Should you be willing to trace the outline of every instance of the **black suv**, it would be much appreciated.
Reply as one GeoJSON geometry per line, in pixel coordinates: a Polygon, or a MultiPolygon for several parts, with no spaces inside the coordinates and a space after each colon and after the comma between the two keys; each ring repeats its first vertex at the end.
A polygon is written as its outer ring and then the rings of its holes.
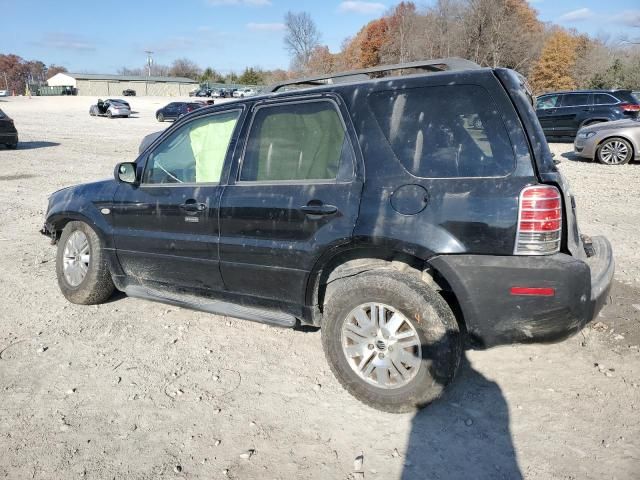
{"type": "Polygon", "coordinates": [[[512,70],[483,68],[462,59],[443,59],[305,79],[274,86],[268,94],[195,110],[149,142],[135,162],[117,164],[114,179],[62,189],[50,196],[43,232],[58,243],[57,272],[59,286],[68,301],[81,304],[104,303],[116,288],[130,295],[291,328],[299,323],[321,327],[323,345],[331,368],[344,387],[363,402],[385,411],[400,412],[424,406],[438,397],[457,371],[464,344],[481,348],[510,343],[558,341],[578,331],[598,313],[607,297],[614,269],[611,247],[606,238],[582,236],[576,223],[575,202],[562,175],[557,171],[535,113],[525,80],[512,70]],[[405,73],[418,69],[418,74],[377,78],[401,70],[405,73]]]}
{"type": "Polygon", "coordinates": [[[548,93],[537,97],[536,106],[536,113],[546,137],[567,137],[574,138],[581,127],[597,123],[637,117],[640,112],[640,100],[633,95],[631,90],[585,90],[581,91],[573,91],[548,93]]]}
{"type": "Polygon", "coordinates": [[[159,122],[163,122],[166,120],[175,120],[195,110],[204,106],[204,104],[199,102],[171,102],[164,107],[156,111],[156,118],[159,122]]]}

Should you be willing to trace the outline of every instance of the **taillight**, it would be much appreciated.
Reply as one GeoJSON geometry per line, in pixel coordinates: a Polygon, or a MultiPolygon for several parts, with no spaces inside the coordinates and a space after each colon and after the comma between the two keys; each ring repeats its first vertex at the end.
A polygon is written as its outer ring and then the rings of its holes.
{"type": "Polygon", "coordinates": [[[545,185],[537,185],[524,188],[520,195],[517,233],[514,253],[518,255],[543,255],[557,253],[560,248],[562,229],[562,204],[560,192],[556,187],[545,185]]]}
{"type": "Polygon", "coordinates": [[[638,104],[637,104],[624,103],[619,105],[619,108],[624,112],[640,112],[640,105],[638,104]]]}

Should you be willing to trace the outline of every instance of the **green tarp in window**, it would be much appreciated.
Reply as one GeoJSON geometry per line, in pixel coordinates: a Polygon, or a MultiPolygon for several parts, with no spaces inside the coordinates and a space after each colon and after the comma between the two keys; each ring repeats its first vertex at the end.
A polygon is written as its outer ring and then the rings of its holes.
{"type": "Polygon", "coordinates": [[[225,158],[232,134],[238,119],[240,112],[229,112],[231,113],[214,116],[203,120],[201,124],[191,129],[189,133],[191,146],[196,163],[196,183],[219,182],[225,158]]]}

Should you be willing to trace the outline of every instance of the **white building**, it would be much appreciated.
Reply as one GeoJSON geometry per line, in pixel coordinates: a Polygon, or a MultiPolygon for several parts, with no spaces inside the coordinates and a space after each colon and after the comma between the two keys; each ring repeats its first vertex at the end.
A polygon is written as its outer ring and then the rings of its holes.
{"type": "Polygon", "coordinates": [[[198,82],[184,77],[170,77],[115,75],[107,74],[90,74],[68,73],[57,73],[46,82],[50,86],[72,87],[77,90],[78,95],[105,97],[122,95],[124,90],[130,89],[135,90],[137,96],[186,96],[192,90],[198,86],[198,82]]]}

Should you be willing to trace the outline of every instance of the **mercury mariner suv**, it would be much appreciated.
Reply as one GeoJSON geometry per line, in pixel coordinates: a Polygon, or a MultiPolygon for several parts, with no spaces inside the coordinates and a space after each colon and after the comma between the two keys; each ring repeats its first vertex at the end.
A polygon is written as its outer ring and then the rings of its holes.
{"type": "Polygon", "coordinates": [[[513,70],[481,67],[463,59],[439,59],[296,80],[273,86],[268,93],[192,111],[160,134],[150,137],[136,161],[117,164],[113,179],[63,189],[51,195],[43,231],[57,243],[57,278],[64,297],[76,304],[94,304],[106,301],[115,289],[137,296],[214,313],[289,327],[304,324],[320,327],[324,351],[335,376],[350,393],[371,407],[398,413],[425,406],[437,398],[454,378],[465,346],[483,348],[519,342],[554,342],[570,336],[595,317],[605,302],[614,272],[613,252],[607,239],[582,235],[577,225],[575,201],[547,146],[526,80],[513,70]]]}

